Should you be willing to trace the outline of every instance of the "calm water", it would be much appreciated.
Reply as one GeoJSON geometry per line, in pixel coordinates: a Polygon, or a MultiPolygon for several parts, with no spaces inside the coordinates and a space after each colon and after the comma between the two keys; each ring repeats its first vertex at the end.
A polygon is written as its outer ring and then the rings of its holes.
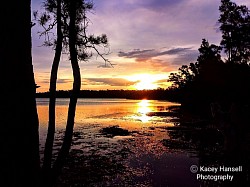
{"type": "MultiPolygon", "coordinates": [[[[62,177],[58,182],[58,186],[145,186],[149,187],[154,186],[158,187],[163,186],[177,187],[182,186],[188,187],[205,186],[222,186],[221,181],[203,180],[200,181],[196,179],[197,175],[190,172],[190,167],[193,165],[219,166],[224,165],[243,165],[243,169],[246,174],[238,173],[234,174],[234,183],[230,182],[224,183],[233,186],[247,179],[248,177],[247,170],[249,162],[244,158],[242,163],[238,158],[228,159],[220,156],[220,152],[223,151],[218,143],[221,138],[218,134],[206,129],[180,125],[181,123],[188,124],[198,120],[193,116],[187,115],[180,117],[175,109],[178,109],[179,104],[165,101],[147,100],[103,99],[79,99],[77,106],[73,139],[70,154],[70,158],[63,171],[62,177]],[[102,129],[108,127],[116,126],[129,131],[129,135],[125,136],[118,136],[110,137],[102,133],[102,129]]],[[[69,99],[57,99],[56,112],[56,130],[53,154],[55,158],[62,144],[67,116],[69,99]]],[[[48,99],[37,99],[38,110],[40,126],[40,141],[41,159],[43,159],[43,152],[48,120],[48,99]]]]}
{"type": "MultiPolygon", "coordinates": [[[[98,161],[112,158],[112,162],[104,163],[109,165],[105,172],[98,166],[97,172],[94,166],[91,167],[91,171],[99,174],[101,177],[92,180],[86,185],[101,186],[112,186],[118,184],[126,186],[199,186],[195,177],[190,171],[190,166],[194,164],[198,164],[199,159],[192,153],[182,150],[171,149],[163,145],[162,141],[170,138],[166,127],[170,127],[174,126],[173,117],[163,116],[152,116],[146,115],[150,112],[170,112],[171,107],[175,106],[179,106],[179,104],[165,101],[147,100],[106,99],[79,99],[78,101],[75,122],[75,136],[73,137],[72,154],[75,150],[77,157],[86,159],[81,167],[90,167],[91,159],[98,158],[98,161]],[[110,126],[118,126],[133,133],[128,136],[117,136],[110,138],[103,136],[100,132],[101,129],[110,126]],[[116,168],[116,171],[111,175],[111,168],[116,168]],[[118,167],[116,163],[119,163],[122,167],[118,167]],[[99,178],[105,178],[105,180],[100,180],[99,178]]],[[[69,99],[57,99],[56,114],[56,127],[57,129],[54,154],[60,147],[67,117],[67,112],[69,99]]],[[[40,123],[40,132],[41,152],[43,149],[48,120],[48,99],[37,99],[38,111],[40,123]]],[[[85,183],[89,180],[83,177],[82,181],[78,176],[75,180],[72,172],[70,177],[65,174],[67,179],[66,183],[72,184],[73,183],[78,184],[85,183]]]]}
{"type": "MultiPolygon", "coordinates": [[[[179,104],[165,101],[147,100],[138,100],[116,99],[79,99],[77,105],[76,115],[75,120],[75,126],[77,127],[91,124],[96,125],[117,125],[131,129],[146,128],[154,126],[167,125],[174,125],[169,121],[173,118],[167,117],[146,116],[148,112],[165,112],[169,111],[169,107],[174,106],[179,106],[179,104]]],[[[58,129],[64,128],[66,123],[69,99],[63,99],[59,98],[61,99],[57,99],[56,108],[56,124],[58,129]]],[[[48,105],[49,99],[45,98],[37,98],[38,112],[40,125],[40,129],[43,133],[47,129],[48,117],[48,105]]]]}

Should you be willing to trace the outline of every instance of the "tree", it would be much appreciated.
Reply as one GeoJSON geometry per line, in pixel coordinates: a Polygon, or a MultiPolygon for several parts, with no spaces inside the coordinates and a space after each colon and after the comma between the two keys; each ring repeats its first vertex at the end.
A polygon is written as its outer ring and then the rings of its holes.
{"type": "Polygon", "coordinates": [[[249,102],[249,98],[250,88],[249,84],[250,78],[249,69],[250,49],[250,13],[247,7],[243,5],[239,6],[229,0],[221,0],[221,4],[219,8],[221,14],[219,19],[220,29],[222,32],[222,38],[220,46],[217,46],[213,44],[209,44],[207,40],[203,39],[199,51],[199,55],[196,62],[181,67],[177,73],[172,73],[169,78],[169,81],[173,82],[172,86],[176,93],[178,91],[181,96],[179,101],[189,106],[198,105],[197,109],[201,108],[201,105],[206,105],[208,110],[211,102],[219,102],[225,104],[235,102],[249,102]],[[225,51],[228,57],[225,64],[221,58],[221,50],[225,51]]]}
{"type": "Polygon", "coordinates": [[[202,39],[201,47],[198,49],[199,55],[196,62],[188,65],[183,65],[179,69],[177,73],[171,73],[169,77],[168,81],[173,82],[172,86],[174,90],[179,90],[179,95],[182,95],[180,99],[181,102],[187,105],[192,105],[194,109],[196,105],[198,109],[202,107],[200,106],[205,103],[205,105],[215,98],[217,95],[221,95],[220,90],[223,86],[224,78],[224,73],[221,68],[225,67],[220,55],[221,47],[217,46],[213,44],[210,45],[206,39],[202,39]]]}
{"type": "MultiPolygon", "coordinates": [[[[54,18],[57,24],[57,36],[55,49],[55,53],[52,65],[50,79],[50,87],[49,91],[50,91],[49,113],[48,131],[46,140],[44,154],[43,171],[43,175],[48,175],[50,174],[52,155],[53,146],[55,129],[55,114],[56,92],[56,88],[57,74],[60,60],[62,52],[63,39],[62,26],[62,14],[61,16],[62,5],[61,0],[56,0],[58,1],[51,1],[44,4],[45,7],[47,11],[52,12],[53,12],[55,18],[54,18]]],[[[44,26],[46,23],[50,18],[48,14],[44,13],[40,19],[40,25],[44,26]]],[[[41,34],[46,34],[47,28],[46,31],[41,34]]],[[[43,178],[47,178],[49,177],[45,177],[43,178]]]]}
{"type": "Polygon", "coordinates": [[[195,73],[192,70],[192,68],[194,64],[192,63],[193,64],[189,66],[187,65],[183,65],[179,68],[177,73],[171,73],[168,80],[169,82],[173,82],[173,87],[181,89],[185,88],[186,86],[194,80],[195,73]]]}
{"type": "MultiPolygon", "coordinates": [[[[73,1],[63,0],[46,0],[44,3],[45,12],[37,19],[40,25],[44,26],[44,31],[39,34],[45,36],[45,40],[44,45],[49,46],[55,46],[55,54],[51,72],[50,89],[49,121],[48,130],[45,149],[43,169],[45,183],[50,186],[62,167],[63,162],[69,151],[71,143],[74,124],[74,120],[77,100],[81,85],[81,77],[78,60],[87,60],[92,56],[92,52],[87,51],[89,48],[94,49],[97,54],[103,58],[105,63],[109,61],[98,51],[97,46],[103,45],[101,46],[108,47],[107,35],[96,36],[92,35],[87,36],[87,29],[89,21],[85,13],[93,8],[93,3],[80,0],[73,1]],[[56,87],[57,73],[61,54],[63,47],[66,52],[69,50],[71,64],[72,66],[74,80],[72,93],[71,94],[68,112],[68,117],[65,135],[62,147],[52,170],[51,167],[52,153],[55,129],[55,113],[56,87]],[[50,33],[54,28],[56,24],[57,28],[57,38],[55,39],[51,38],[50,33]]],[[[36,18],[38,14],[36,11],[35,16],[36,18]]]]}
{"type": "Polygon", "coordinates": [[[179,88],[183,88],[191,84],[195,81],[198,81],[201,77],[202,76],[206,76],[211,77],[210,74],[218,68],[218,65],[224,63],[222,62],[220,53],[222,48],[213,44],[210,45],[208,41],[206,39],[202,39],[202,42],[200,48],[198,49],[199,53],[199,55],[196,62],[195,63],[191,63],[188,65],[182,65],[179,69],[177,73],[171,73],[168,81],[173,82],[173,86],[179,88]]]}
{"type": "Polygon", "coordinates": [[[79,2],[74,1],[70,1],[69,4],[69,17],[70,21],[69,26],[69,41],[70,59],[73,72],[74,81],[73,82],[73,88],[72,93],[70,97],[70,101],[69,105],[67,122],[65,134],[63,143],[53,168],[55,170],[55,174],[59,173],[62,167],[64,160],[68,154],[71,145],[73,132],[74,125],[75,113],[77,101],[81,86],[81,77],[80,70],[78,62],[78,56],[76,47],[77,37],[77,31],[76,26],[77,22],[76,17],[77,19],[77,7],[77,3],[81,3],[78,1],[79,2]]]}
{"type": "Polygon", "coordinates": [[[1,54],[0,58],[1,64],[0,80],[1,78],[1,103],[0,107],[1,129],[1,134],[0,138],[1,146],[0,160],[1,164],[0,174],[1,178],[0,183],[1,186],[38,186],[39,174],[40,168],[39,151],[38,120],[35,97],[36,88],[33,71],[31,49],[31,17],[30,0],[22,1],[15,0],[11,1],[5,2],[5,6],[1,6],[0,14],[1,18],[1,23],[5,26],[1,28],[0,46],[1,54]]]}
{"type": "Polygon", "coordinates": [[[250,12],[246,6],[242,5],[238,5],[234,3],[229,0],[221,0],[221,4],[219,8],[220,12],[220,16],[219,20],[218,20],[221,25],[220,24],[220,29],[222,32],[222,36],[221,45],[224,49],[227,54],[228,58],[228,62],[235,63],[245,63],[245,64],[249,63],[250,57],[250,12]]]}
{"type": "Polygon", "coordinates": [[[220,66],[224,63],[222,62],[220,53],[221,51],[221,47],[214,44],[212,44],[210,45],[208,41],[206,39],[202,39],[202,42],[200,48],[197,50],[199,51],[199,55],[195,64],[195,67],[197,71],[196,78],[199,81],[214,82],[215,85],[216,83],[216,79],[218,79],[221,72],[219,72],[221,67],[220,66]],[[213,71],[213,76],[211,76],[211,74],[213,71]]]}
{"type": "Polygon", "coordinates": [[[198,49],[199,53],[199,55],[195,64],[199,72],[201,70],[202,66],[209,62],[209,61],[214,63],[218,63],[222,62],[220,53],[221,51],[221,47],[213,44],[210,45],[208,41],[206,39],[202,39],[202,42],[200,48],[198,49]]]}

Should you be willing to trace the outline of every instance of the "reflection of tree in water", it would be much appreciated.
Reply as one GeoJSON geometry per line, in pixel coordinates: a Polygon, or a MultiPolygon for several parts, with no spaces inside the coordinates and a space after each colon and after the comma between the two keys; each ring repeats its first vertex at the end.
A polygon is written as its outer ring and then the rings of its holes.
{"type": "MultiPolygon", "coordinates": [[[[129,175],[132,175],[128,172],[126,175],[126,169],[125,162],[129,154],[131,153],[128,147],[129,142],[124,139],[112,139],[109,133],[114,133],[117,135],[123,136],[125,132],[117,131],[117,130],[122,128],[114,127],[113,126],[100,129],[99,127],[94,127],[91,131],[87,131],[88,128],[78,129],[73,135],[73,141],[72,148],[70,152],[69,156],[66,161],[66,164],[62,171],[62,173],[57,183],[58,186],[72,186],[70,185],[79,186],[115,186],[118,184],[128,184],[132,181],[129,180],[129,175]],[[107,134],[107,129],[110,129],[107,134]]],[[[63,136],[61,131],[58,137],[59,139],[63,136]]]]}

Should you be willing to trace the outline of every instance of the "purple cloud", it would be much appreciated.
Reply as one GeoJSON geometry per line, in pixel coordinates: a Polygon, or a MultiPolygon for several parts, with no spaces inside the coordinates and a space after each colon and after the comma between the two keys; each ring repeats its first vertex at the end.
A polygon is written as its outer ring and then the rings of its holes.
{"type": "Polygon", "coordinates": [[[126,52],[122,52],[121,50],[118,54],[119,57],[131,58],[135,58],[137,62],[138,61],[145,61],[153,58],[162,56],[167,55],[171,56],[174,55],[179,55],[175,58],[185,60],[194,60],[193,57],[196,56],[197,58],[197,52],[191,48],[187,48],[183,47],[184,48],[177,47],[179,48],[174,48],[167,50],[161,51],[153,49],[144,50],[136,49],[132,51],[126,52]],[[186,57],[187,59],[184,58],[186,57]],[[193,58],[190,58],[191,57],[193,58]]]}

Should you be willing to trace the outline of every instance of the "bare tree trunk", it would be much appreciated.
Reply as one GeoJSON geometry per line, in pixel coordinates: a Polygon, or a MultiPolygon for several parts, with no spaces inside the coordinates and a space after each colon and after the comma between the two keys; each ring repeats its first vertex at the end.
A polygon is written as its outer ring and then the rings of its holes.
{"type": "Polygon", "coordinates": [[[63,39],[61,17],[61,0],[57,0],[57,40],[54,59],[53,60],[51,71],[50,84],[50,93],[49,112],[49,116],[48,129],[44,152],[43,173],[43,182],[45,185],[49,183],[51,183],[51,169],[52,155],[54,138],[55,130],[55,115],[56,95],[56,86],[58,70],[60,60],[62,51],[62,43],[63,39]]]}
{"type": "Polygon", "coordinates": [[[31,17],[30,0],[21,1],[17,0],[12,1],[6,1],[3,7],[1,6],[0,14],[1,24],[5,25],[1,28],[0,45],[0,63],[1,61],[0,76],[1,83],[0,112],[1,125],[0,134],[0,144],[1,148],[0,159],[0,186],[38,186],[40,167],[39,148],[38,119],[35,96],[36,89],[33,71],[31,49],[31,17]]]}
{"type": "Polygon", "coordinates": [[[52,153],[53,147],[55,128],[55,113],[56,93],[56,86],[58,69],[61,56],[63,35],[61,29],[62,24],[61,21],[61,0],[57,0],[57,41],[56,46],[54,59],[52,64],[50,82],[50,90],[49,88],[50,93],[49,112],[49,119],[47,137],[45,146],[44,155],[43,169],[47,170],[51,168],[52,153]]]}
{"type": "Polygon", "coordinates": [[[66,129],[63,144],[57,158],[53,168],[55,173],[56,177],[58,176],[63,166],[66,157],[68,156],[72,141],[73,132],[74,126],[75,114],[77,101],[81,86],[81,79],[80,70],[78,62],[76,44],[76,33],[77,35],[76,28],[76,1],[70,1],[70,14],[69,35],[69,43],[70,57],[73,73],[74,80],[72,93],[70,97],[70,101],[68,111],[68,116],[66,129]]]}

